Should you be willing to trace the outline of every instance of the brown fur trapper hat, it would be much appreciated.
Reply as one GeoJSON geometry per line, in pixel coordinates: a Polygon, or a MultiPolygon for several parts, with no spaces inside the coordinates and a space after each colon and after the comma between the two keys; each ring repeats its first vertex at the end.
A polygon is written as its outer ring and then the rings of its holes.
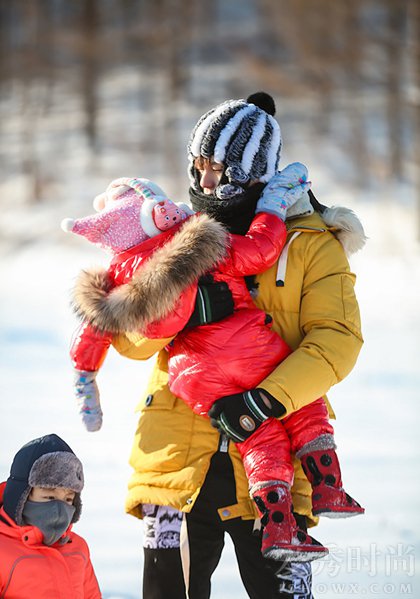
{"type": "Polygon", "coordinates": [[[72,489],[76,494],[74,502],[75,512],[72,522],[76,522],[80,518],[81,508],[80,494],[84,485],[83,465],[71,449],[61,438],[54,434],[50,434],[31,441],[21,448],[16,455],[13,461],[10,474],[5,487],[3,503],[5,511],[19,526],[24,524],[22,516],[24,505],[28,498],[32,487],[55,488],[60,487],[72,489]]]}

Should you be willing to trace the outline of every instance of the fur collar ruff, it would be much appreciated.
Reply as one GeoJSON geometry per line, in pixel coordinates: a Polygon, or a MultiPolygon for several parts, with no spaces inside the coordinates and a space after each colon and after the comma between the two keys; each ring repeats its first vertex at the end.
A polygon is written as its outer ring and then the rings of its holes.
{"type": "MultiPolygon", "coordinates": [[[[328,229],[332,232],[342,245],[345,252],[348,257],[355,253],[363,248],[367,240],[363,226],[356,214],[351,209],[340,206],[336,206],[328,207],[321,205],[322,210],[316,211],[328,229]]],[[[290,228],[295,219],[307,217],[314,213],[308,194],[306,192],[297,202],[288,209],[287,214],[287,223],[290,228]]]]}
{"type": "Polygon", "coordinates": [[[350,256],[363,248],[367,240],[363,226],[361,222],[355,213],[351,209],[339,206],[332,206],[325,209],[321,215],[321,217],[326,225],[330,228],[342,245],[347,256],[350,256]]]}
{"type": "Polygon", "coordinates": [[[189,218],[185,222],[163,246],[157,248],[135,273],[129,282],[114,288],[107,270],[100,268],[82,271],[76,282],[73,294],[73,307],[77,315],[99,330],[114,333],[141,331],[147,324],[165,318],[174,308],[182,292],[196,282],[198,278],[214,268],[225,257],[229,244],[229,236],[223,225],[203,213],[189,218]]]}

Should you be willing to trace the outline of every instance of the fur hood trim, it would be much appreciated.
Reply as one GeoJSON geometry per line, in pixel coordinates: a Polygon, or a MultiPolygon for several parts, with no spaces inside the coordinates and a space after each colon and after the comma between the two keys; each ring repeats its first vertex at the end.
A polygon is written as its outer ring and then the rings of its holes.
{"type": "Polygon", "coordinates": [[[189,218],[172,237],[162,246],[156,249],[140,268],[129,282],[118,287],[112,288],[112,283],[106,269],[96,269],[82,272],[77,279],[73,295],[73,306],[76,314],[99,330],[114,333],[140,331],[148,324],[166,317],[174,308],[182,292],[222,261],[226,254],[229,243],[228,233],[223,226],[207,215],[201,214],[189,218]]]}
{"type": "Polygon", "coordinates": [[[331,228],[342,245],[347,256],[350,256],[363,248],[367,240],[362,223],[352,210],[341,206],[326,207],[321,214],[321,217],[327,226],[331,228]]]}

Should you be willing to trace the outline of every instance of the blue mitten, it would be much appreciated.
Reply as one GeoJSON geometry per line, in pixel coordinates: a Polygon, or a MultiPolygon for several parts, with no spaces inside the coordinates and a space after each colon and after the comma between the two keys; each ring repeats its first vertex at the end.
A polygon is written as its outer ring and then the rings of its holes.
{"type": "Polygon", "coordinates": [[[84,424],[86,428],[89,432],[97,431],[101,428],[103,415],[100,404],[100,395],[96,380],[97,371],[81,371],[75,370],[74,388],[77,405],[84,424]]]}
{"type": "Polygon", "coordinates": [[[296,162],[289,165],[284,169],[273,176],[264,189],[261,197],[258,201],[256,209],[256,213],[261,212],[267,212],[275,214],[285,221],[287,210],[294,204],[310,189],[311,183],[307,180],[308,174],[307,168],[301,163],[296,162]]]}

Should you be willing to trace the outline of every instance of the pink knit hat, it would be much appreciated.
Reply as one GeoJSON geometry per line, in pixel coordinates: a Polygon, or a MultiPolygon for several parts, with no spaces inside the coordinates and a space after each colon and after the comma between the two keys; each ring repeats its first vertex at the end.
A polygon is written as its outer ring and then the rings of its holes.
{"type": "Polygon", "coordinates": [[[94,205],[100,211],[92,215],[78,219],[64,219],[61,224],[63,230],[83,236],[96,245],[116,253],[121,252],[137,245],[148,239],[157,235],[185,219],[192,211],[188,206],[175,204],[165,196],[164,192],[156,185],[146,179],[140,179],[120,178],[112,182],[108,187],[106,192],[95,198],[94,205]]]}

